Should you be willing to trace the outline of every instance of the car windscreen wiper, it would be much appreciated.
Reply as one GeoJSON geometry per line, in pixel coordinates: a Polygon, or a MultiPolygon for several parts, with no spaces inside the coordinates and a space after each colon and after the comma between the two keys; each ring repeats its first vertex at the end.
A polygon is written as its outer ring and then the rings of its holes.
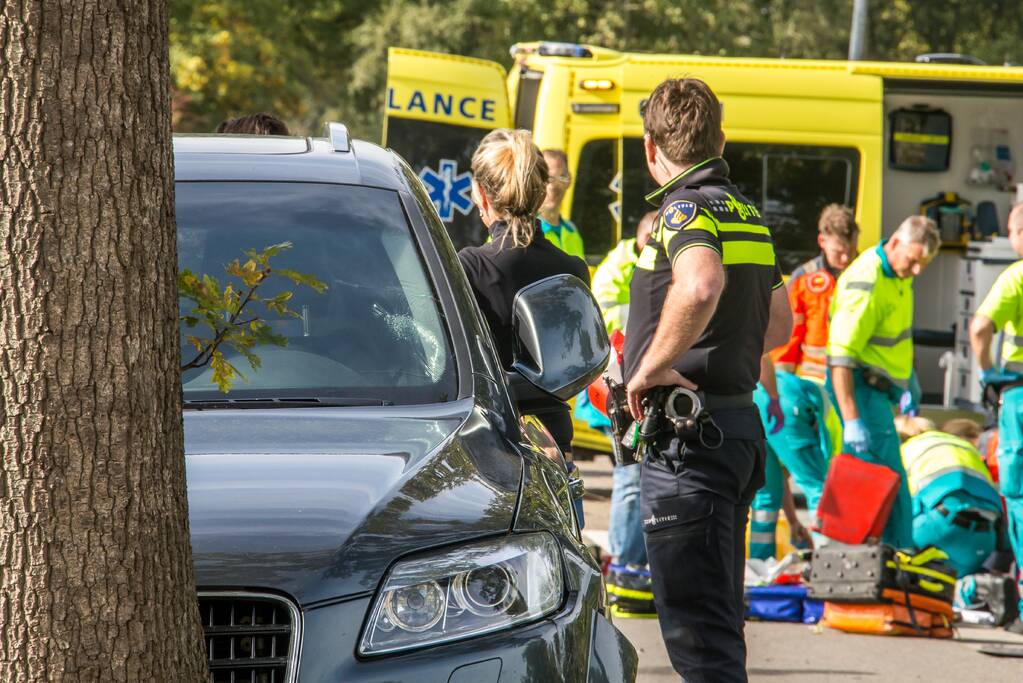
{"type": "Polygon", "coordinates": [[[204,399],[184,399],[182,408],[198,410],[224,408],[228,409],[251,408],[262,409],[308,407],[350,407],[373,406],[390,406],[394,403],[383,399],[364,397],[326,397],[304,397],[254,398],[234,399],[226,398],[204,399]]]}

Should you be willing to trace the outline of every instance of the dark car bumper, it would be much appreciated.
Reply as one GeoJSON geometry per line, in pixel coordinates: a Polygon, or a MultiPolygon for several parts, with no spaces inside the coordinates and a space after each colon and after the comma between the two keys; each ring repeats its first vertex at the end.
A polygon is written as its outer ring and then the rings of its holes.
{"type": "Polygon", "coordinates": [[[412,681],[416,683],[499,683],[547,681],[616,683],[635,680],[638,661],[634,647],[597,609],[599,602],[599,578],[594,578],[569,595],[562,610],[539,622],[459,642],[439,645],[404,653],[365,658],[356,657],[362,624],[373,600],[369,596],[303,611],[303,637],[298,680],[302,683],[333,683],[341,681],[379,682],[412,681]]]}

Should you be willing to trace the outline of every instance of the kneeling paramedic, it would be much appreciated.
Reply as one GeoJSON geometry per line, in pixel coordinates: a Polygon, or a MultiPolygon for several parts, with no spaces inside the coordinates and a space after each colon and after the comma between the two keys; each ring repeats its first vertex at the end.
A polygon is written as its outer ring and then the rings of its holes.
{"type": "Polygon", "coordinates": [[[901,416],[896,419],[896,427],[902,440],[902,456],[913,504],[913,536],[916,547],[936,546],[947,554],[959,578],[981,571],[993,553],[1000,549],[1002,505],[996,486],[976,446],[980,433],[979,425],[967,419],[951,420],[939,430],[925,418],[901,416]]]}
{"type": "Polygon", "coordinates": [[[648,170],[661,187],[647,198],[661,209],[650,240],[641,255],[633,276],[624,358],[630,412],[639,419],[643,455],[641,507],[658,617],[672,665],[690,683],[746,681],[743,612],[744,537],[750,501],[762,484],[765,453],[764,431],[752,397],[764,348],[777,346],[789,338],[791,314],[769,229],[761,223],[759,212],[728,180],[728,166],[720,156],[724,146],[720,102],[704,82],[689,78],[665,80],[652,92],[644,112],[644,144],[648,170]]]}

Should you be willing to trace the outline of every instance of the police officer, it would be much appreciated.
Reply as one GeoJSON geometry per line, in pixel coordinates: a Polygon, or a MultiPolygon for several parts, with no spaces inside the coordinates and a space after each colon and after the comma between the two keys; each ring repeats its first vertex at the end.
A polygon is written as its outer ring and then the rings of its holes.
{"type": "MultiPolygon", "coordinates": [[[[1019,260],[1007,268],[998,278],[971,321],[970,332],[973,353],[982,371],[982,382],[988,385],[1008,385],[1001,394],[998,418],[998,456],[999,484],[1006,503],[1009,538],[1018,565],[1023,563],[1023,260],[1019,260]],[[996,329],[1004,331],[1002,347],[1002,369],[993,365],[991,351],[993,336],[996,329]]],[[[1010,243],[1018,255],[1023,256],[1023,205],[1017,205],[1010,214],[1008,225],[1010,243]]],[[[1023,634],[1023,623],[1018,619],[1007,628],[1023,634]]]]}
{"type": "Polygon", "coordinates": [[[778,346],[789,337],[792,317],[769,229],[762,224],[758,210],[728,180],[728,166],[720,156],[724,146],[720,102],[707,85],[696,78],[665,80],[651,94],[644,112],[644,146],[648,170],[661,187],[646,198],[661,209],[653,233],[638,262],[633,277],[624,358],[630,411],[636,416],[651,412],[643,421],[646,449],[642,475],[641,505],[658,618],[672,664],[687,682],[746,681],[743,618],[744,537],[750,501],[762,483],[765,453],[764,432],[752,397],[764,348],[778,346]],[[700,392],[706,413],[696,429],[677,429],[660,415],[667,391],[676,386],[700,392]]]}
{"type": "Polygon", "coordinates": [[[905,220],[890,238],[860,255],[840,277],[831,304],[832,317],[828,345],[829,380],[843,421],[843,441],[853,455],[869,462],[886,466],[899,474],[901,482],[893,508],[883,534],[883,540],[897,547],[913,548],[911,500],[900,453],[900,445],[893,421],[893,406],[898,405],[913,383],[913,301],[912,278],[920,274],[938,251],[940,240],[934,221],[922,216],[911,216],[905,220]]]}

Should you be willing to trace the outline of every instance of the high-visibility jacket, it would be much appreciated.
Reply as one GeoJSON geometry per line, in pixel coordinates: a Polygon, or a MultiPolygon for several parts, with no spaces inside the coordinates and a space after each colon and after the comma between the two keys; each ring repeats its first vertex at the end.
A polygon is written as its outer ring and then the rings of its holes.
{"type": "Polygon", "coordinates": [[[985,317],[992,321],[996,328],[1003,331],[1003,338],[1001,358],[1006,370],[1023,373],[1023,259],[1008,267],[998,278],[978,309],[977,314],[985,317]]]}
{"type": "Polygon", "coordinates": [[[639,256],[636,249],[636,239],[622,239],[597,267],[592,279],[591,290],[602,311],[608,333],[612,334],[616,330],[624,332],[627,323],[630,294],[630,283],[639,256]]]}
{"type": "Polygon", "coordinates": [[[551,224],[540,218],[541,227],[545,237],[563,251],[584,260],[584,246],[582,238],[576,226],[570,221],[562,217],[558,225],[551,224]]]}
{"type": "Polygon", "coordinates": [[[901,452],[910,492],[914,500],[914,513],[931,509],[951,492],[965,492],[975,499],[981,508],[995,512],[1001,512],[1001,503],[999,493],[981,455],[971,443],[949,434],[938,431],[928,431],[906,441],[902,446],[901,452]]]}
{"type": "Polygon", "coordinates": [[[793,270],[788,285],[789,297],[793,315],[793,330],[789,341],[771,352],[771,356],[777,369],[821,382],[826,379],[829,307],[836,284],[836,275],[831,272],[823,253],[793,270]]]}
{"type": "Polygon", "coordinates": [[[828,364],[833,366],[868,369],[883,376],[902,389],[909,389],[913,366],[913,342],[912,337],[913,303],[912,278],[898,278],[884,255],[883,242],[875,248],[862,253],[839,277],[831,303],[831,318],[828,346],[828,364]]]}

